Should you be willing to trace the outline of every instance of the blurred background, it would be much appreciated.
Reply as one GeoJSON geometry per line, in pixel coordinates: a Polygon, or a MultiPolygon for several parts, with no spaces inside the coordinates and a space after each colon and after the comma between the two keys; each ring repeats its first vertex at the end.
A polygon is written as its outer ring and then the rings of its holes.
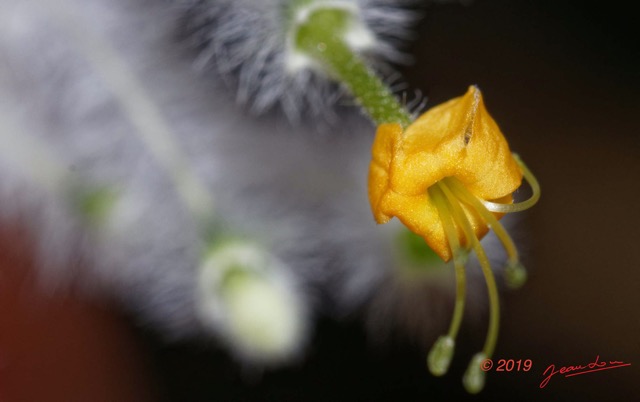
{"type": "Polygon", "coordinates": [[[640,112],[640,55],[631,6],[621,3],[479,0],[467,5],[451,4],[430,6],[426,12],[411,48],[416,63],[401,70],[412,88],[420,88],[432,106],[463,93],[470,83],[482,88],[487,106],[516,151],[525,159],[542,184],[542,200],[526,214],[525,223],[532,230],[527,259],[531,278],[522,290],[504,295],[500,338],[494,359],[532,359],[533,367],[530,372],[490,373],[484,392],[475,396],[466,395],[460,381],[469,358],[482,344],[483,335],[463,331],[451,371],[444,378],[434,378],[426,371],[424,349],[397,338],[382,346],[367,339],[360,322],[321,319],[305,360],[290,368],[262,373],[236,365],[223,351],[206,344],[164,344],[152,333],[136,328],[129,317],[71,296],[60,299],[34,293],[30,271],[34,262],[32,240],[19,221],[4,221],[0,227],[0,401],[215,401],[293,401],[360,400],[364,401],[539,400],[638,400],[640,396],[640,275],[640,211],[636,205],[640,195],[640,133],[636,125],[640,112]],[[588,364],[597,358],[632,363],[627,367],[567,378],[556,376],[544,390],[539,388],[546,367],[588,364]],[[20,358],[20,365],[8,364],[7,351],[20,358]]]}

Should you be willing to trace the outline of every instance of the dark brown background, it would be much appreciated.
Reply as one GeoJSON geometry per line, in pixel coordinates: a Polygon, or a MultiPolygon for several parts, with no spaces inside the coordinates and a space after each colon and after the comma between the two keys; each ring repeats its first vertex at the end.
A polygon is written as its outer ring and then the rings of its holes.
{"type": "Polygon", "coordinates": [[[70,299],[34,303],[24,271],[32,263],[28,235],[5,222],[0,239],[0,401],[155,400],[159,394],[172,401],[312,400],[423,401],[480,400],[638,400],[640,393],[640,215],[638,204],[640,197],[639,73],[637,33],[632,30],[632,9],[617,2],[600,2],[593,5],[583,2],[479,0],[470,6],[448,5],[429,8],[412,49],[417,63],[404,71],[411,87],[421,88],[433,105],[463,93],[469,84],[479,84],[489,109],[510,140],[512,148],[522,155],[542,183],[543,196],[539,204],[527,214],[533,242],[528,259],[532,277],[523,290],[506,295],[500,341],[495,357],[534,360],[531,373],[493,373],[480,396],[465,395],[459,382],[468,358],[480,345],[479,335],[466,332],[450,374],[436,380],[425,371],[422,350],[398,342],[383,350],[369,346],[359,325],[322,320],[307,360],[296,367],[267,374],[260,381],[254,373],[243,373],[221,352],[199,345],[163,346],[153,335],[134,328],[125,316],[70,299]],[[546,389],[538,389],[542,372],[548,365],[587,364],[597,357],[628,362],[633,366],[568,378],[554,378],[546,389]]]}

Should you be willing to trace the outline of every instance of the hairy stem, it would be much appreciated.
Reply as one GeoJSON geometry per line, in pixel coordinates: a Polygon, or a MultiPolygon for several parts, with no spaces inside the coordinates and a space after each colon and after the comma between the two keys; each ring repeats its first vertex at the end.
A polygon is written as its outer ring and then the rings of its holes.
{"type": "Polygon", "coordinates": [[[305,21],[301,23],[294,32],[296,50],[315,60],[335,79],[340,82],[348,89],[375,124],[396,123],[406,126],[410,124],[412,120],[411,116],[386,85],[347,44],[344,38],[353,19],[353,14],[349,10],[329,7],[316,9],[308,15],[305,21]]]}

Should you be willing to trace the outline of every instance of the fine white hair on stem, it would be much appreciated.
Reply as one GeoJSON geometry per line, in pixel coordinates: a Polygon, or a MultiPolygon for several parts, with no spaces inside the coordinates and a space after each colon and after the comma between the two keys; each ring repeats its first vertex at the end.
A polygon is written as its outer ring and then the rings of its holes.
{"type": "MultiPolygon", "coordinates": [[[[290,1],[276,0],[253,1],[247,0],[183,0],[176,2],[182,14],[180,26],[185,43],[197,51],[195,65],[206,72],[219,75],[236,93],[236,101],[254,114],[262,114],[273,109],[281,111],[291,121],[298,124],[303,116],[314,121],[335,119],[334,109],[336,104],[346,93],[323,72],[311,67],[290,68],[287,27],[289,23],[286,11],[290,1]]],[[[390,70],[386,63],[401,63],[409,61],[407,56],[398,50],[397,44],[412,37],[410,28],[417,19],[417,14],[409,8],[416,1],[366,0],[343,0],[326,3],[340,3],[354,11],[366,35],[371,37],[360,51],[382,70],[390,70]]]]}
{"type": "Polygon", "coordinates": [[[399,50],[406,41],[415,39],[415,33],[413,29],[422,15],[416,9],[420,2],[416,0],[359,0],[362,17],[366,24],[376,35],[378,39],[378,46],[372,50],[386,60],[395,63],[408,63],[412,61],[411,57],[407,54],[399,50]]]}

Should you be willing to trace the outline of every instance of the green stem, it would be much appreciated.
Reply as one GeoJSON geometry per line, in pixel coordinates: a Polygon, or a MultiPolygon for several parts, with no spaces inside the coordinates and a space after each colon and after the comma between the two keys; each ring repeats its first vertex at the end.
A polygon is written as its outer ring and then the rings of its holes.
{"type": "Polygon", "coordinates": [[[337,8],[319,8],[311,13],[303,24],[298,26],[294,33],[296,50],[301,52],[318,62],[338,81],[342,83],[354,96],[376,125],[387,123],[398,123],[407,127],[412,121],[411,116],[386,85],[345,42],[344,37],[352,21],[353,17],[349,11],[337,8]]]}

